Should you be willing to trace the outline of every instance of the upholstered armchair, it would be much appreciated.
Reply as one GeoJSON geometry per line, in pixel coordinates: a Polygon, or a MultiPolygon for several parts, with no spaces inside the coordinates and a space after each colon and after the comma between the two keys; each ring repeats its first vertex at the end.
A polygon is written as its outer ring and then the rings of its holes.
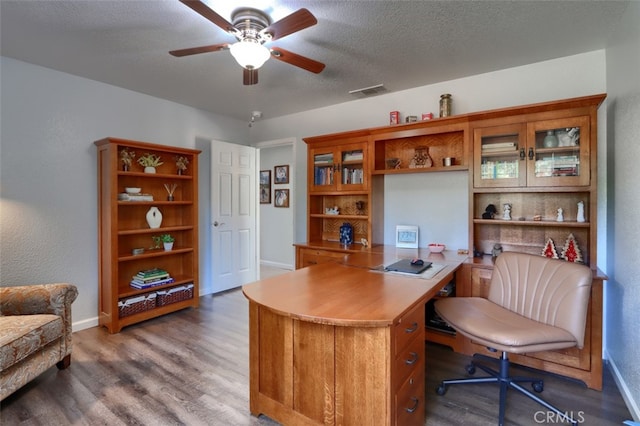
{"type": "Polygon", "coordinates": [[[60,370],[69,367],[72,345],[72,328],[71,305],[79,293],[74,285],[64,283],[6,287],[0,287],[0,401],[5,398],[55,364],[60,370]]]}

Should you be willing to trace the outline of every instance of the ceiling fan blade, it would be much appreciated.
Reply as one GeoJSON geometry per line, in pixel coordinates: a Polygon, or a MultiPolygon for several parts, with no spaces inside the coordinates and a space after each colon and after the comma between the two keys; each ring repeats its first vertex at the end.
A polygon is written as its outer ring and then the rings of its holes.
{"type": "Polygon", "coordinates": [[[268,33],[272,35],[272,40],[276,40],[316,24],[317,20],[314,15],[306,9],[304,8],[295,12],[272,24],[260,32],[263,33],[268,33]]]}
{"type": "Polygon", "coordinates": [[[215,52],[223,50],[227,50],[230,44],[224,43],[222,44],[210,45],[190,48],[175,50],[169,52],[172,56],[180,57],[209,52],[215,52]]]}
{"type": "Polygon", "coordinates": [[[318,74],[325,68],[325,64],[303,56],[294,53],[281,48],[274,47],[271,50],[272,57],[279,60],[304,69],[311,72],[318,74]]]}
{"type": "Polygon", "coordinates": [[[235,34],[236,30],[233,26],[233,24],[222,17],[215,12],[208,6],[204,3],[198,0],[180,0],[180,2],[185,4],[195,11],[227,32],[235,34]]]}
{"type": "Polygon", "coordinates": [[[243,84],[246,85],[254,85],[258,83],[258,70],[256,69],[248,70],[250,69],[244,69],[243,67],[243,84]]]}

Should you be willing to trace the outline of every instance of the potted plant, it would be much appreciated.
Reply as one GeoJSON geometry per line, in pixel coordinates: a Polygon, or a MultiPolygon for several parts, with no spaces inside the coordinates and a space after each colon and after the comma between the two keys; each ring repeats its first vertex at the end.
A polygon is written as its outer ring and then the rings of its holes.
{"type": "Polygon", "coordinates": [[[169,234],[163,234],[159,237],[163,243],[165,252],[166,251],[170,251],[172,250],[175,239],[174,237],[169,234]]]}
{"type": "Polygon", "coordinates": [[[137,163],[144,167],[144,173],[156,173],[156,168],[164,163],[160,161],[161,157],[158,155],[147,153],[138,158],[137,163]]]}
{"type": "Polygon", "coordinates": [[[123,164],[123,171],[129,171],[130,168],[132,164],[132,161],[135,157],[135,152],[125,147],[120,152],[120,158],[123,164]]]}
{"type": "Polygon", "coordinates": [[[177,170],[178,175],[182,175],[187,169],[187,165],[189,164],[188,158],[183,156],[177,156],[175,157],[177,170]]]}

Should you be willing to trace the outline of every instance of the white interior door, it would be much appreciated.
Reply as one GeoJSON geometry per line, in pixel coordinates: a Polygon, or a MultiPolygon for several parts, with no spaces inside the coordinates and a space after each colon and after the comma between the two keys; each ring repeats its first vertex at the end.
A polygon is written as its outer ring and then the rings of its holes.
{"type": "Polygon", "coordinates": [[[257,252],[256,248],[258,243],[256,229],[256,148],[212,140],[211,163],[211,197],[212,253],[211,265],[214,293],[237,287],[257,279],[257,252]]]}

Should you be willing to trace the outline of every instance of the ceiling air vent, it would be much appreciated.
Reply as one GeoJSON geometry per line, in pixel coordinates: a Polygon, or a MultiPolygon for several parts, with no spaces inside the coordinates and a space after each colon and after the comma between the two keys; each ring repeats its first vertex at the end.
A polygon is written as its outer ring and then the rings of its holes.
{"type": "Polygon", "coordinates": [[[377,85],[349,91],[349,94],[356,95],[371,96],[386,91],[386,89],[383,84],[377,84],[377,85]]]}

